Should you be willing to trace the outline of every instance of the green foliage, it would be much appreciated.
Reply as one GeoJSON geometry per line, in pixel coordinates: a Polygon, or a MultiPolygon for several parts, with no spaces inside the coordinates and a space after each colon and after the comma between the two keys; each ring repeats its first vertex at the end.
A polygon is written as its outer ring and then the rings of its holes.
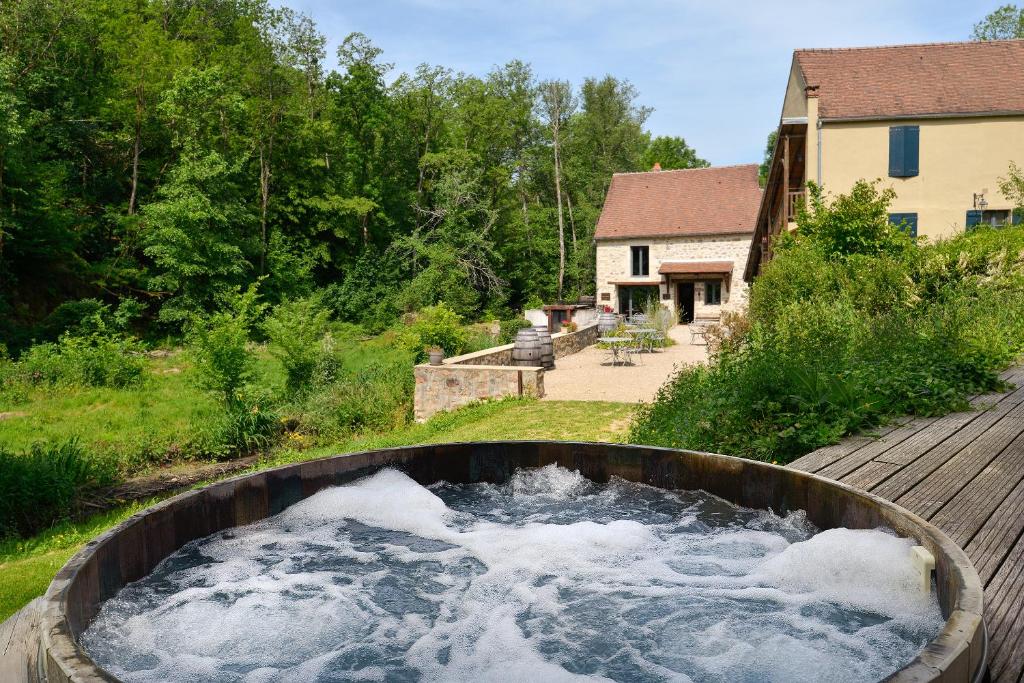
{"type": "Polygon", "coordinates": [[[240,391],[253,374],[254,360],[247,347],[250,331],[266,306],[258,301],[257,287],[253,285],[243,292],[239,292],[223,297],[221,310],[204,317],[194,316],[188,328],[188,338],[195,368],[195,377],[199,387],[215,393],[227,407],[234,407],[241,399],[240,391]]]}
{"type": "Polygon", "coordinates": [[[629,438],[636,442],[715,451],[784,463],[858,430],[872,427],[901,414],[936,415],[965,407],[968,395],[1001,388],[998,372],[1024,354],[1024,228],[985,229],[909,250],[905,239],[886,232],[876,218],[886,213],[878,195],[862,189],[853,196],[836,201],[841,206],[816,219],[815,229],[786,243],[752,286],[748,321],[731,321],[727,343],[718,344],[709,366],[684,367],[660,390],[655,403],[640,407],[629,438]],[[843,219],[864,227],[875,239],[848,239],[843,219]]]}
{"type": "Polygon", "coordinates": [[[0,537],[29,535],[72,513],[81,493],[88,488],[101,486],[110,483],[112,476],[110,469],[86,453],[76,441],[71,440],[56,444],[38,442],[25,452],[13,452],[0,447],[0,537]]]}
{"type": "Polygon", "coordinates": [[[991,40],[1000,40],[1024,38],[1024,9],[1011,4],[1007,4],[999,7],[990,13],[981,21],[974,25],[971,39],[980,41],[991,40]]]}
{"type": "Polygon", "coordinates": [[[126,387],[137,383],[141,380],[143,369],[143,348],[137,341],[122,336],[94,333],[88,336],[63,335],[57,343],[39,344],[28,349],[17,362],[8,366],[2,373],[7,376],[4,384],[41,385],[56,387],[126,387]]]}
{"type": "Polygon", "coordinates": [[[444,350],[446,356],[454,356],[465,352],[468,344],[468,335],[462,324],[462,317],[442,302],[434,306],[426,307],[408,328],[405,340],[405,347],[415,353],[418,363],[426,359],[425,349],[436,346],[444,350]]]}
{"type": "Polygon", "coordinates": [[[871,256],[885,253],[899,255],[912,245],[913,241],[901,227],[891,224],[888,217],[888,207],[895,195],[891,188],[878,192],[877,182],[859,181],[855,183],[849,194],[841,194],[829,200],[824,194],[822,188],[811,181],[808,185],[808,203],[797,212],[797,235],[811,239],[829,258],[843,257],[857,254],[871,256]]]}
{"type": "Polygon", "coordinates": [[[264,330],[270,342],[269,350],[284,366],[287,376],[287,389],[292,392],[299,391],[310,383],[318,364],[323,364],[323,357],[330,352],[324,345],[330,319],[330,313],[319,296],[312,296],[307,298],[284,302],[275,307],[263,324],[264,330]]]}
{"type": "Polygon", "coordinates": [[[688,145],[682,137],[659,136],[652,139],[643,154],[642,159],[643,168],[647,170],[652,169],[655,164],[659,164],[662,170],[669,170],[695,168],[703,168],[711,165],[708,161],[697,156],[696,151],[688,145]]]}
{"type": "Polygon", "coordinates": [[[759,183],[761,187],[765,186],[767,182],[771,164],[778,136],[778,131],[774,130],[769,133],[766,141],[766,145],[761,164],[759,166],[759,183]]]}
{"type": "Polygon", "coordinates": [[[501,345],[512,343],[514,341],[519,330],[532,327],[532,323],[526,319],[521,317],[499,321],[499,331],[498,344],[501,345]]]}

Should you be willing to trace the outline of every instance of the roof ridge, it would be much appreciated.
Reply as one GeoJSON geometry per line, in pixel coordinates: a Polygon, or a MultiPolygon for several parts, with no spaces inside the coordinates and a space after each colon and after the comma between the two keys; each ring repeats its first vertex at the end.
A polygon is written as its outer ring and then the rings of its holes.
{"type": "Polygon", "coordinates": [[[627,172],[615,172],[612,176],[620,176],[649,174],[660,174],[684,172],[720,170],[749,167],[759,167],[758,163],[744,163],[742,164],[733,164],[693,168],[652,170],[627,172]]]}
{"type": "Polygon", "coordinates": [[[942,47],[982,45],[987,44],[991,45],[1024,43],[1024,38],[1013,38],[1013,39],[944,41],[917,43],[903,43],[867,46],[812,48],[795,48],[793,53],[824,52],[847,52],[889,49],[929,47],[942,47]]]}

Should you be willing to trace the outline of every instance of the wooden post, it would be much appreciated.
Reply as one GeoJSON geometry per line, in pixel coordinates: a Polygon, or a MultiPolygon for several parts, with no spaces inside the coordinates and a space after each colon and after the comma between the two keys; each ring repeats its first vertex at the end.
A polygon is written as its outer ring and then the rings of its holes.
{"type": "Polygon", "coordinates": [[[783,227],[788,227],[789,215],[789,166],[788,162],[789,156],[789,135],[783,137],[783,192],[782,196],[783,202],[783,225],[780,226],[780,234],[783,227]]]}

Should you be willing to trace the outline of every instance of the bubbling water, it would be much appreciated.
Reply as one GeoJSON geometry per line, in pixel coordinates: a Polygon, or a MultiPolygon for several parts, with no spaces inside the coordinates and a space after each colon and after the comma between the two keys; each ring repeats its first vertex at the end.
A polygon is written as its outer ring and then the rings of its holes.
{"type": "Polygon", "coordinates": [[[909,662],[942,626],[936,598],[922,594],[910,557],[911,541],[881,530],[836,529],[818,533],[799,511],[784,517],[740,507],[703,492],[667,491],[617,479],[600,486],[571,471],[550,466],[518,472],[507,485],[420,485],[401,472],[387,469],[353,484],[324,490],[271,518],[192,542],[162,562],[151,574],[106,601],[80,641],[97,663],[125,681],[541,681],[875,681],[909,662]]]}

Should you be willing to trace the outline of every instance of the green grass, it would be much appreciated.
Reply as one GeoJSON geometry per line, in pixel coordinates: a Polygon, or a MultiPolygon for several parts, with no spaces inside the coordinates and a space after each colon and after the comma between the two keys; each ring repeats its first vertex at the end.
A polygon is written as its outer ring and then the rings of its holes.
{"type": "Polygon", "coordinates": [[[106,387],[53,389],[44,387],[32,389],[23,400],[6,404],[2,409],[13,415],[0,421],[0,443],[11,450],[22,451],[38,441],[60,442],[70,437],[77,437],[86,450],[116,459],[123,473],[136,472],[152,462],[159,462],[172,457],[185,446],[194,425],[220,408],[214,400],[194,387],[186,376],[188,366],[182,353],[166,358],[154,359],[147,364],[146,377],[139,387],[124,389],[106,387]]]}
{"type": "MultiPolygon", "coordinates": [[[[341,453],[406,445],[482,440],[546,439],[619,442],[624,440],[633,409],[633,405],[607,402],[541,401],[526,399],[510,399],[469,406],[458,411],[442,414],[423,424],[414,424],[383,434],[364,436],[310,449],[282,448],[271,454],[257,469],[341,453]]],[[[158,500],[133,504],[77,522],[63,522],[30,539],[0,542],[0,620],[5,619],[44,591],[56,572],[86,541],[158,500]]],[[[82,415],[94,415],[115,407],[109,404],[92,411],[85,410],[77,416],[76,424],[83,424],[82,415]]],[[[84,423],[99,425],[105,421],[85,419],[84,423]]],[[[129,419],[118,423],[131,427],[129,419]]],[[[175,396],[171,398],[183,409],[175,396]]],[[[112,397],[112,401],[128,400],[112,397]]],[[[0,431],[0,440],[7,437],[0,431]]]]}
{"type": "Polygon", "coordinates": [[[158,500],[152,499],[147,501],[134,503],[76,522],[68,521],[60,523],[33,538],[22,540],[11,540],[0,542],[0,621],[7,618],[33,599],[42,594],[60,567],[89,540],[158,500]]]}

